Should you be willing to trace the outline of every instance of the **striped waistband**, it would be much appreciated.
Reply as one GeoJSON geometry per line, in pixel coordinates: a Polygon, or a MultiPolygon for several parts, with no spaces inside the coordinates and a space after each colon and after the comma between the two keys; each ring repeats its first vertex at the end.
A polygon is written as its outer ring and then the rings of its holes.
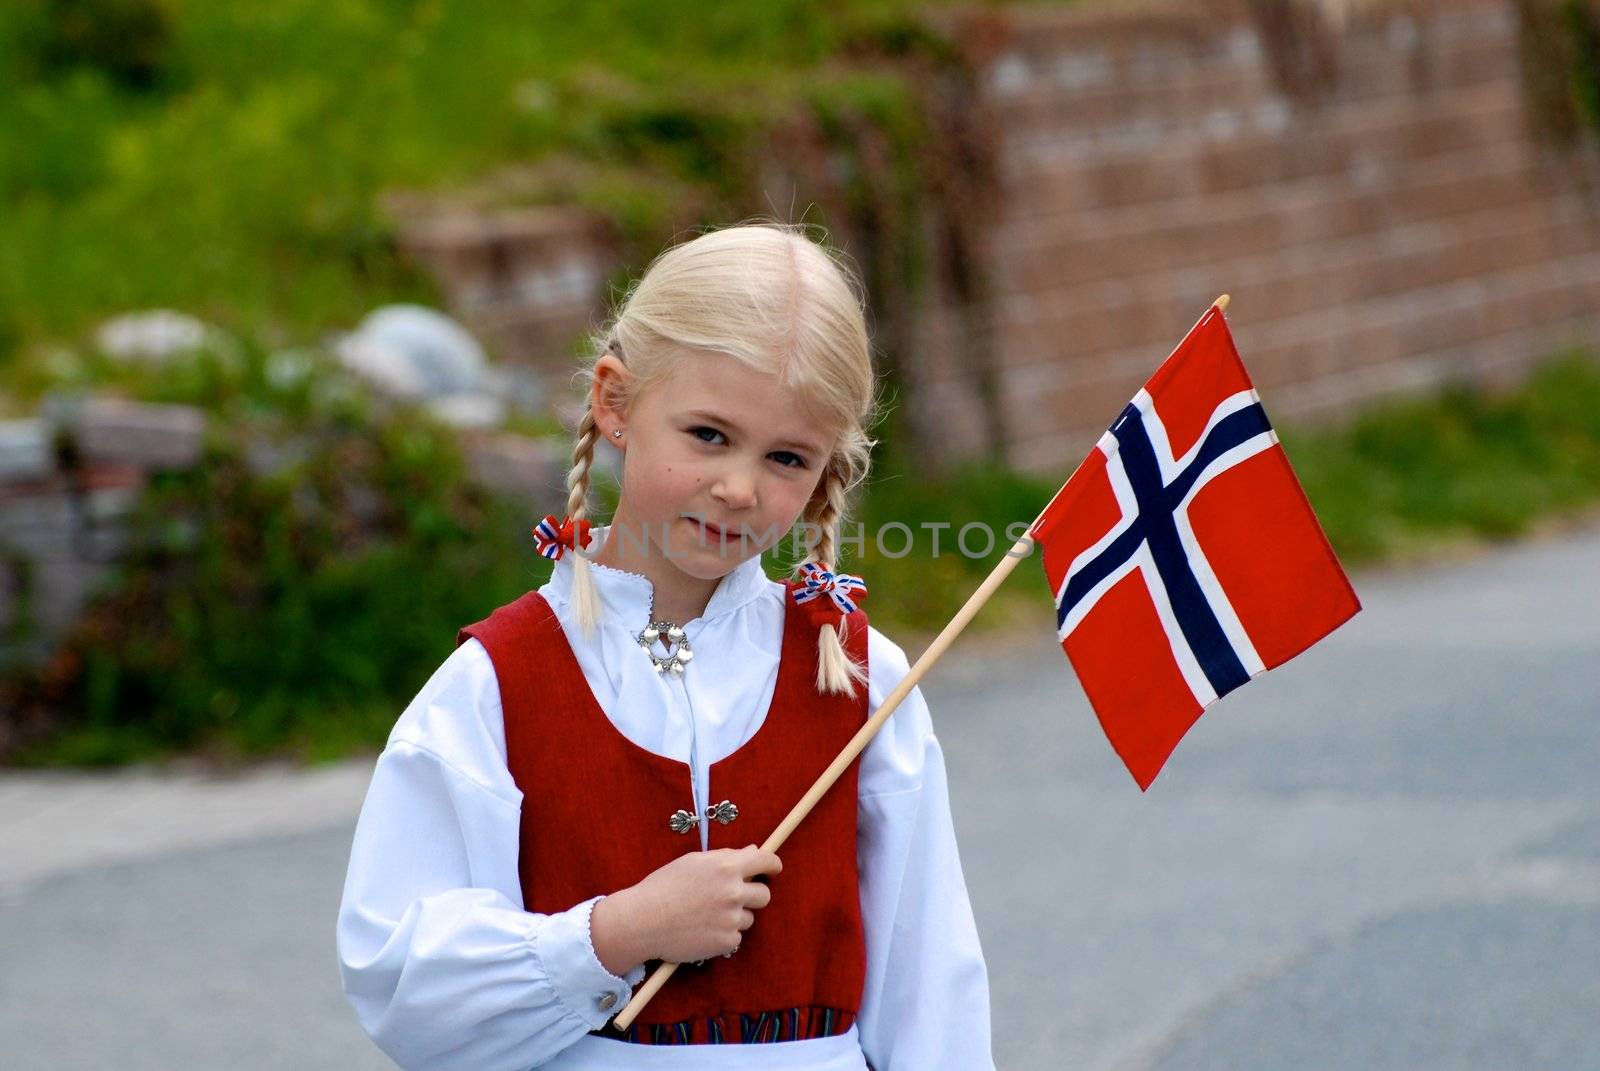
{"type": "Polygon", "coordinates": [[[620,1032],[610,1025],[591,1034],[638,1044],[671,1045],[762,1043],[791,1041],[834,1036],[847,1032],[855,1021],[855,1013],[838,1009],[813,1006],[801,1007],[747,1014],[731,1013],[670,1023],[634,1023],[620,1032]]]}

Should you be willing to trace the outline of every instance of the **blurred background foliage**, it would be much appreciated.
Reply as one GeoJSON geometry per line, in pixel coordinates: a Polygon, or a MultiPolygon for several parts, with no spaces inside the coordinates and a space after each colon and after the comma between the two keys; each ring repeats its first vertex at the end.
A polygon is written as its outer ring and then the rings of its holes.
{"type": "MultiPolygon", "coordinates": [[[[223,765],[274,753],[325,761],[382,742],[399,711],[452,647],[456,629],[547,580],[551,564],[531,554],[526,505],[490,499],[463,480],[454,437],[414,411],[387,407],[340,388],[301,387],[281,430],[316,429],[315,444],[295,466],[268,480],[252,475],[242,434],[262,396],[239,386],[260,380],[256,356],[232,374],[196,372],[189,381],[240,420],[221,422],[203,468],[162,478],[143,504],[136,526],[143,549],[47,666],[11,674],[0,692],[34,730],[7,760],[22,765],[111,764],[192,751],[223,765]],[[351,518],[375,511],[377,525],[357,526],[351,518]]],[[[1518,390],[1493,395],[1461,387],[1437,398],[1397,402],[1374,409],[1343,428],[1284,432],[1284,444],[1333,544],[1347,565],[1408,558],[1524,533],[1600,501],[1600,365],[1587,353],[1554,359],[1518,390]]],[[[1011,545],[1004,528],[1032,520],[1063,481],[973,464],[935,483],[886,469],[875,473],[857,518],[867,538],[848,548],[843,567],[868,577],[873,621],[915,657],[1011,545]],[[957,537],[969,523],[996,529],[991,549],[979,528],[968,531],[963,554],[957,537]]],[[[1052,604],[1036,560],[1024,562],[978,618],[982,624],[1037,630],[1053,622],[1052,604]]],[[[779,576],[798,559],[787,539],[766,556],[769,575],[779,576]]],[[[599,479],[595,517],[608,517],[616,501],[615,484],[599,479]]]]}
{"type": "MultiPolygon", "coordinates": [[[[11,0],[0,11],[0,383],[9,357],[29,343],[71,335],[111,312],[158,305],[176,306],[228,329],[282,342],[351,322],[378,303],[438,299],[430,282],[394,256],[392,223],[379,204],[383,190],[467,188],[505,165],[539,162],[519,198],[587,205],[607,214],[633,242],[626,263],[649,256],[675,206],[699,203],[708,219],[744,212],[754,133],[801,102],[827,126],[863,114],[890,132],[904,160],[919,138],[912,96],[893,72],[843,66],[850,57],[936,53],[941,46],[917,27],[912,0],[795,0],[708,6],[668,0],[578,6],[542,0],[291,0],[222,4],[177,0],[11,0]]],[[[1534,112],[1558,138],[1600,131],[1600,16],[1591,0],[1518,0],[1534,112]]],[[[898,200],[914,204],[918,180],[907,165],[898,200]]]]}
{"type": "MultiPolygon", "coordinates": [[[[393,301],[441,302],[431,282],[397,257],[385,190],[478,191],[484,176],[517,164],[517,199],[589,206],[617,223],[632,271],[654,254],[686,207],[709,223],[745,215],[761,132],[799,107],[843,147],[874,137],[888,170],[857,155],[858,193],[880,225],[864,267],[880,314],[927,269],[912,239],[936,144],[914,91],[892,69],[848,64],[860,56],[942,58],[910,16],[911,0],[703,5],[670,0],[574,6],[541,0],[308,0],[223,4],[181,0],[16,0],[0,6],[0,412],[26,412],[49,390],[109,389],[138,399],[202,405],[212,416],[207,465],[159,478],[138,509],[133,557],[48,664],[0,668],[0,706],[24,729],[7,762],[108,764],[195,750],[223,762],[272,753],[326,760],[381,743],[399,710],[452,648],[456,628],[545,580],[549,566],[530,552],[528,503],[498,502],[465,480],[455,437],[420,411],[380,401],[317,360],[288,375],[272,356],[393,301]],[[109,313],[151,306],[176,306],[222,327],[236,345],[205,349],[153,376],[70,343],[109,313]],[[269,476],[250,463],[264,436],[298,444],[294,464],[269,476]]],[[[1380,408],[1342,428],[1284,433],[1285,444],[1339,553],[1353,563],[1416,554],[1445,542],[1512,535],[1600,500],[1600,376],[1591,355],[1568,355],[1508,394],[1466,390],[1380,408]]],[[[1069,473],[1041,479],[980,464],[928,480],[896,449],[892,409],[883,450],[857,516],[869,534],[894,521],[917,533],[916,552],[901,558],[893,535],[841,563],[873,583],[872,618],[914,655],[1008,547],[1004,526],[1031,521],[1069,473]],[[1002,536],[983,559],[960,554],[955,535],[971,521],[992,525],[1002,536]],[[941,525],[940,556],[930,556],[929,525],[941,525]]],[[[1527,1],[1525,25],[1563,58],[1544,105],[1600,130],[1596,22],[1583,0],[1527,1]]],[[[1007,584],[979,622],[1039,628],[1053,616],[1037,574],[1007,584]]],[[[594,516],[608,517],[617,490],[601,481],[594,516]]],[[[768,561],[773,576],[793,560],[780,551],[768,561]]],[[[786,218],[807,206],[768,206],[786,218]]]]}
{"type": "Polygon", "coordinates": [[[628,0],[602,5],[474,0],[279,0],[273,3],[208,4],[175,0],[15,0],[0,11],[0,346],[71,334],[113,310],[171,304],[236,332],[300,336],[350,322],[376,303],[436,298],[428,282],[398,262],[378,194],[391,188],[448,191],[509,163],[544,162],[524,199],[586,203],[615,219],[627,234],[652,236],[682,197],[729,201],[753,165],[746,140],[773,116],[813,98],[827,112],[850,100],[871,111],[894,107],[895,81],[858,71],[846,78],[816,78],[818,66],[852,49],[909,47],[908,0],[718,5],[628,0]]]}
{"type": "Polygon", "coordinates": [[[260,348],[204,348],[169,366],[165,375],[122,384],[139,400],[204,405],[210,413],[203,465],[155,475],[130,522],[129,553],[117,566],[115,579],[44,665],[17,665],[0,678],[0,699],[22,743],[9,758],[19,764],[105,764],[199,748],[220,762],[288,750],[312,760],[383,740],[401,702],[451,649],[455,628],[528,589],[535,559],[526,549],[526,509],[491,497],[465,478],[457,436],[417,409],[376,396],[329,365],[309,361],[288,375],[260,348]]]}
{"type": "MultiPolygon", "coordinates": [[[[400,705],[448,651],[456,627],[545,579],[527,548],[527,513],[466,486],[452,438],[420,412],[382,405],[326,366],[280,390],[267,351],[349,325],[379,303],[441,303],[432,282],[401,260],[381,194],[399,189],[472,198],[486,174],[516,164],[510,195],[523,203],[583,204],[615,222],[635,270],[690,212],[710,223],[739,214],[753,182],[753,139],[798,106],[843,138],[861,116],[888,132],[901,181],[888,195],[914,201],[906,148],[920,133],[911,94],[893,74],[854,69],[817,79],[816,68],[853,49],[906,49],[922,37],[903,17],[904,0],[760,5],[460,3],[353,0],[215,5],[173,0],[25,0],[0,7],[0,409],[24,415],[48,392],[106,389],[141,400],[198,404],[212,413],[212,453],[202,471],[160,477],[144,504],[133,542],[143,548],[46,667],[10,666],[0,696],[32,743],[12,750],[11,762],[118,762],[177,749],[204,748],[220,759],[290,748],[310,758],[381,740],[400,705]],[[73,343],[113,311],[171,305],[213,323],[238,343],[150,373],[73,343]],[[251,441],[266,425],[314,446],[297,466],[268,479],[246,463],[251,441]],[[374,538],[353,542],[347,513],[351,487],[387,515],[374,538]]],[[[900,256],[894,270],[909,279],[917,268],[900,256]]]]}
{"type": "Polygon", "coordinates": [[[1594,0],[1516,0],[1524,89],[1533,121],[1551,143],[1568,148],[1600,143],[1600,4],[1594,0]]]}

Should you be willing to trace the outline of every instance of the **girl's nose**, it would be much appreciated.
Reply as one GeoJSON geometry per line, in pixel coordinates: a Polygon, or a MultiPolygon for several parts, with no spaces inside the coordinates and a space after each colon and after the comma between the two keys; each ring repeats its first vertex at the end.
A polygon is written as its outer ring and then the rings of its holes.
{"type": "Polygon", "coordinates": [[[747,508],[755,504],[755,482],[741,473],[726,473],[714,485],[712,489],[713,496],[730,509],[738,509],[747,508]]]}

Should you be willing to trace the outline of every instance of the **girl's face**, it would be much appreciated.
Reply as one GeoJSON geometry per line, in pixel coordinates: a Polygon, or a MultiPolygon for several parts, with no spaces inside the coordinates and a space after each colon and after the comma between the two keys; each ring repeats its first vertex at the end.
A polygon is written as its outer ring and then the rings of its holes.
{"type": "Polygon", "coordinates": [[[625,541],[618,553],[630,556],[635,550],[627,541],[646,541],[651,555],[664,558],[684,574],[700,579],[720,579],[743,561],[775,545],[790,531],[818,486],[838,436],[836,429],[821,426],[807,411],[801,394],[723,354],[699,352],[682,357],[670,377],[632,399],[626,412],[604,404],[604,390],[611,378],[631,375],[616,357],[607,353],[596,366],[595,416],[603,438],[623,449],[623,485],[611,537],[625,541]],[[611,434],[616,427],[624,431],[620,439],[611,434]]]}

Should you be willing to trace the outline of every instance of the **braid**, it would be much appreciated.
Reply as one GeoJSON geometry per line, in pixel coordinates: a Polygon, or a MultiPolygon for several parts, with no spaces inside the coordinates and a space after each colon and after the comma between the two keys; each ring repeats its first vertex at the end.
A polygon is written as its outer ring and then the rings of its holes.
{"type": "MultiPolygon", "coordinates": [[[[566,514],[574,520],[585,518],[587,514],[587,496],[596,443],[600,437],[592,406],[586,406],[578,427],[578,435],[572,455],[572,466],[567,477],[568,495],[566,514]]],[[[586,637],[591,637],[600,615],[600,605],[587,557],[573,548],[573,601],[579,623],[586,637]]]]}
{"type": "MultiPolygon", "coordinates": [[[[836,555],[839,543],[839,531],[847,506],[848,485],[838,460],[826,469],[819,495],[808,505],[803,517],[817,532],[817,542],[805,560],[819,563],[837,572],[836,555]]],[[[833,625],[824,625],[819,631],[819,651],[816,684],[819,693],[851,694],[854,684],[866,685],[868,672],[850,658],[843,645],[843,639],[833,625]]],[[[848,628],[842,621],[840,627],[848,628]]]]}

